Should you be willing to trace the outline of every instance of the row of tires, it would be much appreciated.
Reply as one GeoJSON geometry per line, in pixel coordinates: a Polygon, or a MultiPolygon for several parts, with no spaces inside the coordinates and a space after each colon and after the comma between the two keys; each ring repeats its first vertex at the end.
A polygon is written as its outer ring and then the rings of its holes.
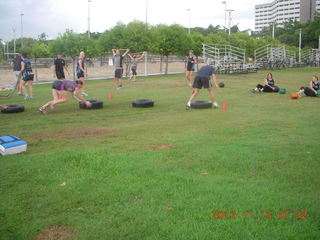
{"type": "MultiPolygon", "coordinates": [[[[153,107],[154,105],[154,101],[150,99],[138,99],[133,101],[132,102],[132,107],[141,108],[146,108],[153,107]]],[[[24,105],[18,104],[12,104],[10,105],[6,105],[6,108],[2,109],[1,110],[2,113],[18,113],[26,111],[24,105]]],[[[78,105],[81,109],[99,109],[103,108],[103,101],[99,100],[87,100],[91,103],[91,107],[89,108],[82,102],[78,105]]],[[[195,109],[200,109],[211,108],[212,106],[212,102],[208,101],[203,101],[199,100],[201,101],[194,101],[191,103],[191,107],[195,109]]]]}

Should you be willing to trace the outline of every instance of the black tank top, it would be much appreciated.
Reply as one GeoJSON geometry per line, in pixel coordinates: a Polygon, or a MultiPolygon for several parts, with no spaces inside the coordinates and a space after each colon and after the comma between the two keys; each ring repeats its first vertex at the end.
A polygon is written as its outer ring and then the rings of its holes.
{"type": "Polygon", "coordinates": [[[320,88],[320,82],[316,83],[312,81],[312,86],[315,90],[319,90],[320,88]]]}
{"type": "Polygon", "coordinates": [[[268,84],[271,86],[275,85],[274,84],[274,79],[267,79],[268,84]]]}
{"type": "Polygon", "coordinates": [[[194,64],[194,57],[192,57],[188,56],[188,68],[192,68],[194,64]]]}

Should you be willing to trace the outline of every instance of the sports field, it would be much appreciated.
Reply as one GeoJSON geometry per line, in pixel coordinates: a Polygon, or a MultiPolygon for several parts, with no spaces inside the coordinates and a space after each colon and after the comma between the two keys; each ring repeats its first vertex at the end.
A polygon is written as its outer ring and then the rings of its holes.
{"type": "MultiPolygon", "coordinates": [[[[319,67],[273,71],[277,86],[286,88],[287,94],[253,94],[248,92],[258,83],[262,83],[267,72],[245,75],[218,75],[218,81],[223,81],[227,86],[217,93],[219,103],[227,102],[227,111],[210,109],[185,111],[185,105],[192,90],[186,86],[185,75],[158,76],[138,79],[137,83],[126,84],[123,90],[117,91],[111,80],[91,81],[86,84],[90,98],[103,100],[105,107],[99,110],[80,110],[76,102],[70,98],[69,102],[57,107],[57,112],[41,116],[37,111],[39,106],[51,99],[50,85],[35,85],[35,100],[26,101],[16,95],[8,99],[0,99],[0,104],[25,104],[26,112],[18,114],[0,114],[0,135],[15,135],[28,142],[28,151],[24,154],[0,157],[0,240],[49,239],[102,240],[145,239],[185,239],[254,240],[259,239],[281,240],[285,239],[310,240],[320,239],[320,153],[319,149],[320,123],[319,98],[306,97],[296,100],[290,100],[289,94],[308,84],[313,74],[319,74],[319,67]],[[131,101],[140,98],[152,98],[156,107],[147,109],[131,108],[131,101]],[[107,99],[111,91],[115,98],[107,99]],[[48,238],[55,234],[62,238],[48,238]]],[[[202,91],[198,99],[209,100],[207,92],[202,91]]]]}

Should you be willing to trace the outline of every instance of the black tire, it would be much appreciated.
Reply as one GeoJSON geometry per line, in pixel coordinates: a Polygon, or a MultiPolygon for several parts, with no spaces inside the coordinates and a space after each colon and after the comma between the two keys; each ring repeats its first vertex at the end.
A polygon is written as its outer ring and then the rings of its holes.
{"type": "Polygon", "coordinates": [[[103,102],[100,100],[87,100],[93,105],[89,108],[87,108],[86,104],[84,102],[80,102],[79,105],[80,109],[99,109],[103,108],[103,102]]]}
{"type": "Polygon", "coordinates": [[[144,108],[153,107],[154,105],[154,101],[150,99],[139,99],[132,101],[132,107],[144,108]]]}
{"type": "Polygon", "coordinates": [[[1,109],[1,112],[4,113],[17,113],[24,112],[25,110],[25,109],[24,105],[18,104],[12,104],[10,105],[5,105],[8,106],[4,109],[1,109]]]}
{"type": "Polygon", "coordinates": [[[191,108],[194,109],[205,109],[212,108],[212,102],[210,101],[196,100],[198,101],[192,101],[191,104],[191,108]]]}
{"type": "Polygon", "coordinates": [[[222,82],[221,82],[218,84],[220,88],[222,88],[226,85],[222,82]]]}

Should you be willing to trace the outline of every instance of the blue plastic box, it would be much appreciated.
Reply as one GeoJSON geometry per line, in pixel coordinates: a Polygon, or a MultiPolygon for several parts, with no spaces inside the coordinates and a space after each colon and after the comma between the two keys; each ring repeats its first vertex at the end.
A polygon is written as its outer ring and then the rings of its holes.
{"type": "Polygon", "coordinates": [[[27,143],[23,141],[19,138],[15,136],[0,136],[0,154],[3,155],[15,154],[23,152],[26,152],[27,148],[27,143]]]}

